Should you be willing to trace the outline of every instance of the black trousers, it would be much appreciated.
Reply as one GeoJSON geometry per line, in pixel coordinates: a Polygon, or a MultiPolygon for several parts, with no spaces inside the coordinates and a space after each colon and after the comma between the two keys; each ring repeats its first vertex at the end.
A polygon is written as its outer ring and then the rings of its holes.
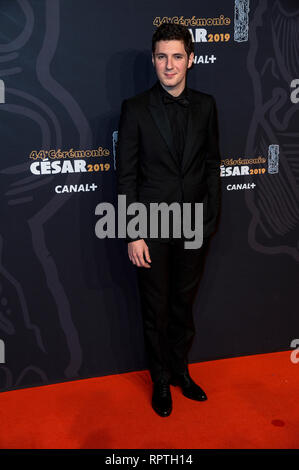
{"type": "Polygon", "coordinates": [[[149,248],[151,260],[151,268],[144,268],[136,267],[137,272],[143,323],[145,344],[151,377],[153,381],[163,378],[169,379],[172,374],[187,372],[188,368],[188,353],[193,341],[195,330],[193,315],[193,305],[202,273],[208,244],[207,239],[199,249],[185,249],[183,239],[173,239],[166,242],[145,240],[149,248]]]}

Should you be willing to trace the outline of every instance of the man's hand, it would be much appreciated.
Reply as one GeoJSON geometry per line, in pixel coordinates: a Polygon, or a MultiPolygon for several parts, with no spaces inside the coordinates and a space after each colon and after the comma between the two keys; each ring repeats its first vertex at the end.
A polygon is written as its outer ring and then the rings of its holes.
{"type": "Polygon", "coordinates": [[[133,264],[137,265],[135,266],[149,268],[151,267],[148,263],[152,262],[151,261],[149,253],[149,250],[147,245],[143,239],[139,240],[138,240],[131,242],[128,243],[128,255],[133,264]]]}

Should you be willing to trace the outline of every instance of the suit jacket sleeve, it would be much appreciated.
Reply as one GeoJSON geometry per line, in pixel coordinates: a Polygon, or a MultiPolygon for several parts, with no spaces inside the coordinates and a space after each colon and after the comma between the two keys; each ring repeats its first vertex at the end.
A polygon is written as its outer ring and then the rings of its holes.
{"type": "Polygon", "coordinates": [[[211,96],[211,108],[208,125],[208,129],[206,153],[206,167],[205,176],[208,187],[208,217],[205,223],[205,231],[209,237],[215,230],[220,210],[221,195],[220,174],[220,162],[219,139],[219,134],[216,103],[213,96],[211,96]]]}
{"type": "MultiPolygon", "coordinates": [[[[128,100],[124,100],[122,104],[118,132],[117,156],[116,161],[117,185],[117,191],[118,195],[126,195],[126,206],[134,202],[138,202],[138,193],[137,189],[138,175],[139,138],[137,117],[132,105],[128,100]]],[[[127,236],[125,241],[129,242],[140,239],[140,237],[132,238],[127,236]]],[[[133,216],[127,216],[127,224],[133,216]]]]}

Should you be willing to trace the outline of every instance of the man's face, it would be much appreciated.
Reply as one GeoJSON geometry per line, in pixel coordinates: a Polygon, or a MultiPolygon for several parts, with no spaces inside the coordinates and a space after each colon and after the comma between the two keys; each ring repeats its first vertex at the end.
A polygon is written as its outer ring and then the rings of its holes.
{"type": "Polygon", "coordinates": [[[179,40],[161,40],[156,43],[155,53],[152,56],[152,62],[155,67],[158,79],[165,88],[169,91],[181,90],[182,91],[185,85],[186,75],[187,69],[191,67],[195,53],[191,53],[188,60],[187,54],[185,50],[183,41],[179,40]]]}

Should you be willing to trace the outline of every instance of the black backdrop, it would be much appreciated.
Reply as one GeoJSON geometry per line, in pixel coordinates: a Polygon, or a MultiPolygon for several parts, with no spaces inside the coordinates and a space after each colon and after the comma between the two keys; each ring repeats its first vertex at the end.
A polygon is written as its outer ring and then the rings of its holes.
{"type": "Polygon", "coordinates": [[[0,0],[0,73],[1,153],[0,176],[0,352],[0,391],[10,389],[144,369],[146,365],[135,269],[128,260],[124,240],[98,239],[95,234],[95,206],[102,201],[115,202],[115,145],[121,101],[150,87],[156,79],[151,62],[151,35],[160,21],[182,21],[194,34],[196,62],[188,77],[188,86],[214,95],[218,106],[222,160],[222,212],[218,232],[212,239],[195,307],[197,333],[190,356],[190,362],[290,349],[290,342],[299,336],[299,323],[297,301],[299,248],[298,239],[299,128],[298,105],[298,43],[299,3],[292,0],[229,0],[189,1],[185,7],[182,1],[92,0],[0,0]]]}

